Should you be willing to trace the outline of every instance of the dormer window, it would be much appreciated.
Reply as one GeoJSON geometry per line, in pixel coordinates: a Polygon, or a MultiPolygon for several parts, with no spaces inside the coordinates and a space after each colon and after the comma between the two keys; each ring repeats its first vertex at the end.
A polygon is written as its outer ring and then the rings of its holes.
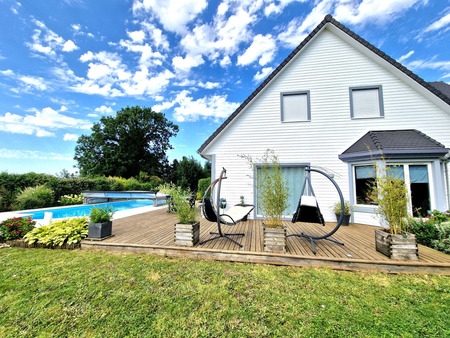
{"type": "Polygon", "coordinates": [[[350,88],[350,101],[351,117],[352,119],[367,118],[374,118],[383,117],[384,113],[382,93],[382,86],[371,86],[367,87],[354,87],[350,88]]]}
{"type": "Polygon", "coordinates": [[[302,122],[311,120],[310,103],[310,91],[300,91],[302,92],[297,92],[281,93],[281,122],[302,122]]]}

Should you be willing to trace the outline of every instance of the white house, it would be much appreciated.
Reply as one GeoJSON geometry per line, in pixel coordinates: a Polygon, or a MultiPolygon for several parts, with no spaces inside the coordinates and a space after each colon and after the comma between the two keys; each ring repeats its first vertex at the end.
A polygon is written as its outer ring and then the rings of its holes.
{"type": "MultiPolygon", "coordinates": [[[[240,155],[249,155],[257,162],[267,149],[273,149],[282,165],[288,179],[292,195],[286,215],[291,217],[297,205],[303,181],[305,166],[320,168],[333,175],[344,195],[355,207],[352,221],[365,224],[378,224],[374,206],[367,195],[366,183],[373,178],[373,159],[383,152],[388,163],[398,165],[395,170],[407,181],[412,202],[410,209],[412,214],[424,214],[428,210],[437,209],[443,211],[449,209],[447,161],[450,143],[450,86],[444,83],[428,83],[328,15],[307,37],[205,142],[198,151],[200,155],[212,162],[212,180],[219,175],[222,167],[226,167],[228,179],[222,185],[221,195],[227,199],[229,205],[237,204],[241,195],[245,197],[245,202],[257,205],[254,177],[254,171],[240,155]]],[[[312,185],[326,222],[335,220],[331,207],[339,197],[329,181],[312,173],[312,185]]],[[[258,218],[258,208],[254,208],[253,218],[258,218]]]]}

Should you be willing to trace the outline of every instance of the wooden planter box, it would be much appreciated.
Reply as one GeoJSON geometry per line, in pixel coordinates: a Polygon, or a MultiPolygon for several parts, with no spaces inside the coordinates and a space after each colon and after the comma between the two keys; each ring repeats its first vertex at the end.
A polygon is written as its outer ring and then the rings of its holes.
{"type": "Polygon", "coordinates": [[[375,234],[376,250],[382,253],[387,256],[393,260],[414,261],[418,261],[418,248],[416,240],[416,236],[413,234],[405,234],[407,235],[399,234],[390,234],[388,230],[379,229],[375,229],[375,234]]]}
{"type": "Polygon", "coordinates": [[[282,253],[286,253],[286,228],[281,229],[277,228],[271,228],[263,227],[264,241],[264,251],[267,252],[282,253]]]}
{"type": "Polygon", "coordinates": [[[193,247],[198,243],[200,235],[200,222],[193,224],[175,224],[174,234],[175,240],[175,244],[181,246],[188,246],[193,247]]]}

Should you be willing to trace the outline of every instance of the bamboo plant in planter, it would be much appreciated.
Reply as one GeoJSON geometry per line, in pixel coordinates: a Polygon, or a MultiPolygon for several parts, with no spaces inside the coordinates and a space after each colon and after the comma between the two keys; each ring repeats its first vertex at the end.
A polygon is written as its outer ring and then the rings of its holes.
{"type": "MultiPolygon", "coordinates": [[[[282,223],[282,217],[283,213],[289,206],[288,200],[289,198],[289,188],[281,166],[277,157],[272,150],[267,150],[264,156],[260,160],[256,172],[257,180],[256,178],[259,211],[263,216],[264,251],[269,252],[277,252],[286,253],[286,228],[282,223]]],[[[252,167],[255,167],[251,158],[247,157],[252,167]]]]}
{"type": "Polygon", "coordinates": [[[382,168],[376,165],[378,175],[377,176],[373,188],[373,199],[378,205],[378,213],[381,218],[389,227],[389,229],[375,229],[376,250],[384,254],[394,260],[418,260],[418,248],[415,235],[406,232],[408,215],[408,192],[404,180],[396,176],[393,170],[386,165],[382,168]]]}
{"type": "Polygon", "coordinates": [[[193,247],[198,243],[200,235],[200,223],[198,220],[198,215],[196,207],[190,204],[189,197],[193,194],[189,191],[185,191],[180,188],[175,188],[172,192],[174,207],[179,222],[175,224],[174,235],[176,245],[193,247]]]}
{"type": "Polygon", "coordinates": [[[90,222],[88,226],[88,239],[101,239],[112,236],[112,223],[111,219],[114,213],[113,208],[105,206],[106,207],[93,207],[91,210],[89,218],[90,218],[90,222]]]}

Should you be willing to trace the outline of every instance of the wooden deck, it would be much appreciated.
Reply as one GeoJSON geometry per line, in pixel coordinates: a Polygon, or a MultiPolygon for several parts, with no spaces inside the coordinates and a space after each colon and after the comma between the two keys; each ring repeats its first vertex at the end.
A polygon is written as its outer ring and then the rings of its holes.
{"type": "MultiPolygon", "coordinates": [[[[346,243],[341,245],[325,240],[315,241],[317,255],[313,254],[310,240],[298,237],[288,237],[287,242],[287,254],[272,254],[263,252],[263,242],[261,221],[250,220],[231,227],[223,226],[224,231],[230,233],[245,233],[244,237],[233,236],[243,246],[242,250],[232,242],[223,238],[190,248],[174,246],[174,225],[177,221],[175,216],[167,213],[167,208],[158,210],[113,221],[113,237],[100,241],[82,241],[82,249],[127,250],[178,256],[231,261],[302,266],[325,266],[335,269],[358,270],[372,270],[388,272],[424,273],[450,275],[450,256],[426,247],[419,245],[419,262],[392,261],[382,254],[375,250],[374,227],[358,224],[353,224],[341,227],[331,238],[346,243]]],[[[336,225],[331,223],[325,227],[316,224],[304,223],[292,223],[286,220],[287,234],[306,232],[311,235],[325,234],[336,225]]],[[[200,241],[213,237],[209,231],[217,231],[216,224],[201,218],[200,235],[200,241]]]]}

